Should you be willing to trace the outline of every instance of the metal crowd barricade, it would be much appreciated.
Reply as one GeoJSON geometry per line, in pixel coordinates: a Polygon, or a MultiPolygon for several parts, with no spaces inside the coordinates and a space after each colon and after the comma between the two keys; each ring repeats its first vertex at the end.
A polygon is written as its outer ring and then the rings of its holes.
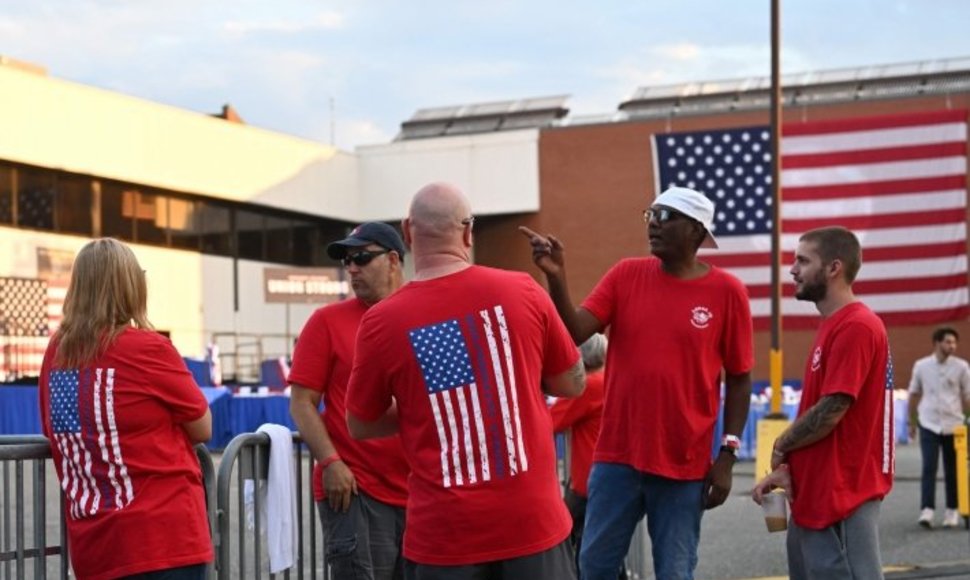
{"type": "MultiPolygon", "coordinates": [[[[49,574],[63,580],[70,578],[70,573],[63,493],[58,488],[55,475],[51,474],[53,487],[49,489],[47,463],[52,457],[48,438],[39,436],[0,436],[0,461],[2,465],[2,494],[0,533],[0,580],[21,580],[25,578],[46,579],[49,574]],[[58,529],[59,545],[48,545],[48,492],[57,496],[56,507],[53,513],[58,529]],[[56,571],[48,570],[48,557],[60,556],[56,571]],[[26,485],[24,462],[30,462],[31,468],[29,473],[32,485],[26,485]],[[31,502],[26,501],[26,489],[32,490],[31,502]],[[11,475],[13,479],[14,497],[10,500],[11,475]],[[33,537],[32,545],[26,546],[27,537],[33,537]],[[11,510],[17,512],[11,525],[11,510]]],[[[210,531],[215,534],[216,512],[215,473],[212,460],[206,447],[200,443],[195,449],[202,473],[205,490],[210,531]]],[[[214,578],[214,564],[209,564],[206,578],[214,578]]]]}
{"type": "MultiPolygon", "coordinates": [[[[650,552],[650,541],[646,526],[646,519],[642,519],[637,525],[631,540],[630,547],[624,562],[628,578],[635,580],[647,578],[653,573],[651,562],[647,557],[650,552]]],[[[563,492],[569,484],[570,476],[571,446],[571,433],[567,432],[555,435],[557,455],[557,472],[563,492]]]]}
{"type": "MultiPolygon", "coordinates": [[[[202,475],[205,494],[207,517],[210,533],[214,545],[214,540],[217,529],[216,526],[216,482],[214,465],[209,451],[205,444],[201,443],[194,446],[197,458],[199,462],[202,475]]],[[[207,580],[215,579],[215,560],[207,566],[206,575],[207,580]]]]}
{"type": "MultiPolygon", "coordinates": [[[[59,545],[48,545],[47,496],[48,491],[46,462],[51,458],[50,444],[44,436],[0,436],[0,461],[2,469],[2,516],[0,554],[0,579],[7,580],[28,578],[28,570],[33,570],[30,576],[36,579],[48,578],[48,557],[61,556],[55,577],[65,579],[69,578],[69,565],[62,498],[54,512],[59,528],[59,545]],[[27,489],[32,490],[32,497],[27,501],[27,489]],[[33,537],[32,545],[27,545],[27,537],[33,537]],[[29,475],[32,485],[26,485],[25,480],[29,475]],[[29,463],[29,470],[25,471],[25,462],[29,463]],[[14,491],[11,499],[11,478],[14,491]],[[11,523],[11,512],[15,515],[11,523]]],[[[56,497],[61,497],[59,490],[56,497]]]]}
{"type": "MultiPolygon", "coordinates": [[[[258,580],[264,575],[263,541],[259,532],[261,525],[261,499],[258,490],[258,480],[267,478],[269,468],[270,438],[266,433],[245,433],[235,437],[224,450],[218,469],[217,484],[217,526],[213,536],[216,553],[216,575],[221,580],[246,580],[250,575],[258,580]],[[246,479],[253,479],[253,527],[248,530],[244,492],[246,479]],[[237,559],[233,562],[232,551],[237,553],[237,559]]],[[[326,563],[322,529],[318,530],[319,524],[312,495],[312,454],[302,452],[304,445],[298,434],[293,433],[297,507],[297,558],[295,567],[278,574],[268,574],[271,579],[280,576],[288,580],[293,574],[298,580],[319,578],[330,580],[330,574],[326,563]]]]}

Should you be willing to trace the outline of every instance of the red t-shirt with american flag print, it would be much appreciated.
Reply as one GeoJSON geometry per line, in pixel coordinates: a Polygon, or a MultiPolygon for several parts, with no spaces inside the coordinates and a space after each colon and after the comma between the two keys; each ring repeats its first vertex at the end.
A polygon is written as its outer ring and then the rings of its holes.
{"type": "Polygon", "coordinates": [[[823,439],[807,447],[791,452],[788,459],[792,481],[792,517],[799,526],[812,529],[823,529],[847,517],[866,501],[885,498],[892,486],[894,469],[893,372],[889,342],[883,322],[864,303],[856,302],[842,308],[822,323],[807,361],[798,416],[802,416],[824,396],[840,393],[852,396],[853,403],[831,433],[823,439]]]}
{"type": "Polygon", "coordinates": [[[414,562],[432,565],[464,565],[507,559],[538,553],[563,542],[572,526],[559,489],[551,420],[541,390],[541,377],[560,375],[576,363],[580,355],[544,290],[525,274],[474,266],[457,273],[431,280],[410,283],[370,309],[361,322],[347,400],[348,412],[365,421],[375,421],[396,400],[401,438],[411,469],[403,554],[414,562]]]}
{"type": "Polygon", "coordinates": [[[95,363],[81,369],[60,369],[52,367],[57,345],[53,340],[43,359],[39,393],[44,434],[50,439],[55,468],[66,498],[67,526],[72,566],[78,578],[97,580],[208,562],[213,558],[201,472],[193,447],[180,424],[202,418],[208,403],[170,341],[156,332],[127,328],[95,363]]]}

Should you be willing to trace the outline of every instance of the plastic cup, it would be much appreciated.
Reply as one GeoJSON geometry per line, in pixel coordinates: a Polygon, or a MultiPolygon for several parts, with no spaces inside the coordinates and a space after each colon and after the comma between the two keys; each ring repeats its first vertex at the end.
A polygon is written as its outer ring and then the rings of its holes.
{"type": "Polygon", "coordinates": [[[777,532],[787,530],[787,500],[786,495],[782,492],[772,492],[763,495],[762,504],[766,525],[769,532],[777,532]]]}

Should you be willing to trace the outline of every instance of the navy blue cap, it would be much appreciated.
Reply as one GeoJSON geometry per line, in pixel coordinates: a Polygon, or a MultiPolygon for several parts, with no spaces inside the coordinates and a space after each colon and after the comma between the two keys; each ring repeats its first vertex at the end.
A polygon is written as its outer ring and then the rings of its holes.
{"type": "Polygon", "coordinates": [[[403,240],[394,227],[381,222],[367,222],[356,227],[347,238],[330,243],[327,247],[327,253],[333,260],[340,260],[345,257],[350,248],[362,247],[371,244],[377,244],[388,250],[392,250],[398,253],[399,257],[403,258],[406,252],[403,240]]]}

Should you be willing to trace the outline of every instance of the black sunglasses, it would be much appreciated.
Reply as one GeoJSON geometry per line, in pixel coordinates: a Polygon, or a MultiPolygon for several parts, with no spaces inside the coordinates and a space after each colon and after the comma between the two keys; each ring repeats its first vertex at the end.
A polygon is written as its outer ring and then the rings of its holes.
{"type": "Polygon", "coordinates": [[[380,250],[378,251],[363,251],[352,254],[347,254],[340,260],[346,268],[352,264],[362,267],[367,265],[377,256],[389,253],[392,250],[380,250]]]}

